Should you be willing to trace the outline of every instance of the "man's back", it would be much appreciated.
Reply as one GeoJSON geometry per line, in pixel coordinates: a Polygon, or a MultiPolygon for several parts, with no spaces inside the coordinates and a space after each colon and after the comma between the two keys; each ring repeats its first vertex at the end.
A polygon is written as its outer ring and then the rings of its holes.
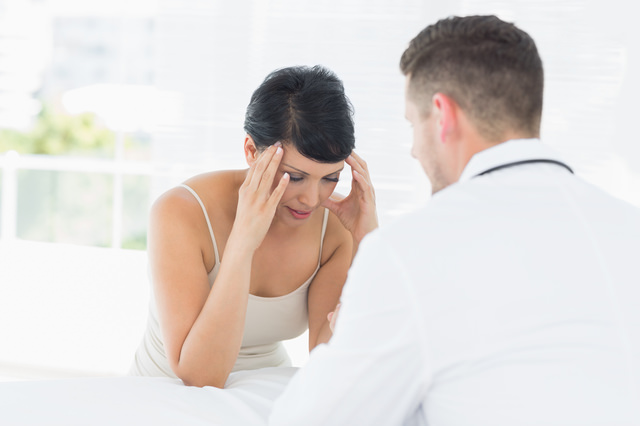
{"type": "MultiPolygon", "coordinates": [[[[422,408],[430,425],[477,424],[497,425],[504,424],[626,424],[640,405],[637,370],[639,363],[640,310],[636,308],[640,295],[640,212],[588,185],[557,164],[537,163],[516,165],[476,177],[506,152],[500,145],[474,158],[458,183],[435,195],[427,207],[398,224],[382,230],[377,237],[410,282],[422,328],[429,384],[422,408]]],[[[515,162],[532,155],[519,157],[517,144],[536,150],[535,141],[517,141],[505,149],[515,162]]]]}
{"type": "MultiPolygon", "coordinates": [[[[405,81],[405,116],[412,127],[412,152],[430,181],[433,197],[424,209],[369,234],[360,245],[341,296],[342,303],[330,343],[316,348],[273,407],[272,424],[356,424],[454,426],[577,425],[640,426],[640,310],[636,306],[640,298],[640,211],[580,181],[554,152],[539,142],[545,74],[535,42],[524,30],[491,14],[445,18],[424,28],[410,42],[399,62],[405,81]]],[[[343,219],[343,223],[358,222],[359,216],[369,217],[367,197],[358,204],[364,213],[343,219]]]]}

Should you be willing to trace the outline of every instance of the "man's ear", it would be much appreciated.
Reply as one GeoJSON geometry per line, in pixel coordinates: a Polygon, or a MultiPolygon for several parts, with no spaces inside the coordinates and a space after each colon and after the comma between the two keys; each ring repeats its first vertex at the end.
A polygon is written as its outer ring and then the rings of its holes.
{"type": "Polygon", "coordinates": [[[458,119],[457,112],[458,108],[457,104],[453,99],[446,95],[441,93],[436,93],[432,99],[432,111],[436,113],[436,117],[437,119],[436,124],[438,127],[438,135],[441,143],[447,143],[447,142],[456,130],[458,125],[458,119]]]}
{"type": "Polygon", "coordinates": [[[247,163],[250,167],[254,164],[258,157],[258,150],[256,145],[251,136],[247,134],[245,138],[244,145],[244,152],[247,163]]]}

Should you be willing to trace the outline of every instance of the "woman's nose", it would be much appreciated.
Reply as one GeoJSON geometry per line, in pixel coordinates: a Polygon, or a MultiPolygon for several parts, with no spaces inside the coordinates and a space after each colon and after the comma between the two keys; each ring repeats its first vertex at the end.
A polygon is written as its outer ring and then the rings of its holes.
{"type": "Polygon", "coordinates": [[[309,185],[299,194],[298,198],[299,202],[305,206],[310,208],[314,208],[318,205],[319,201],[319,193],[318,188],[314,185],[309,185]]]}

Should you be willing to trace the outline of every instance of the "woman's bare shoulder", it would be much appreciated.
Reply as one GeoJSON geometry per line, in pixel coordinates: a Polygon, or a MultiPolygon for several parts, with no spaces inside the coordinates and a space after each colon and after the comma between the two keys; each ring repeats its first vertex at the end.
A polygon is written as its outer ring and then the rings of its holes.
{"type": "MultiPolygon", "coordinates": [[[[239,170],[228,170],[199,174],[188,179],[183,183],[195,192],[203,203],[210,216],[214,216],[230,209],[236,210],[238,189],[242,182],[245,171],[239,170]]],[[[161,218],[166,216],[191,218],[202,215],[202,210],[197,199],[188,189],[180,185],[169,189],[159,196],[153,204],[151,210],[152,215],[161,218]]]]}
{"type": "Polygon", "coordinates": [[[345,252],[350,252],[352,243],[352,238],[351,234],[342,224],[337,216],[333,212],[329,211],[328,215],[327,226],[324,239],[323,250],[323,254],[322,256],[323,260],[328,259],[340,248],[345,248],[345,252]]]}
{"type": "Polygon", "coordinates": [[[233,207],[234,211],[237,204],[238,196],[238,191],[246,175],[246,170],[227,170],[200,174],[189,179],[184,183],[195,191],[202,200],[207,208],[225,208],[233,207]]]}

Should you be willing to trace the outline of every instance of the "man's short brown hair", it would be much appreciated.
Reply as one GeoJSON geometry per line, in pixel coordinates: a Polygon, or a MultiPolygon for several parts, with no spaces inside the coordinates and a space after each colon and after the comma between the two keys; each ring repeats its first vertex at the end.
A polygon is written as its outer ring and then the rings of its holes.
{"type": "Polygon", "coordinates": [[[542,63],[533,39],[525,32],[510,23],[505,22],[494,16],[448,17],[427,27],[414,38],[402,56],[400,63],[401,70],[409,79],[408,96],[416,103],[422,114],[428,114],[431,98],[436,93],[442,93],[454,99],[470,118],[482,136],[490,140],[496,141],[506,134],[514,132],[538,138],[542,111],[544,78],[542,63]]]}

